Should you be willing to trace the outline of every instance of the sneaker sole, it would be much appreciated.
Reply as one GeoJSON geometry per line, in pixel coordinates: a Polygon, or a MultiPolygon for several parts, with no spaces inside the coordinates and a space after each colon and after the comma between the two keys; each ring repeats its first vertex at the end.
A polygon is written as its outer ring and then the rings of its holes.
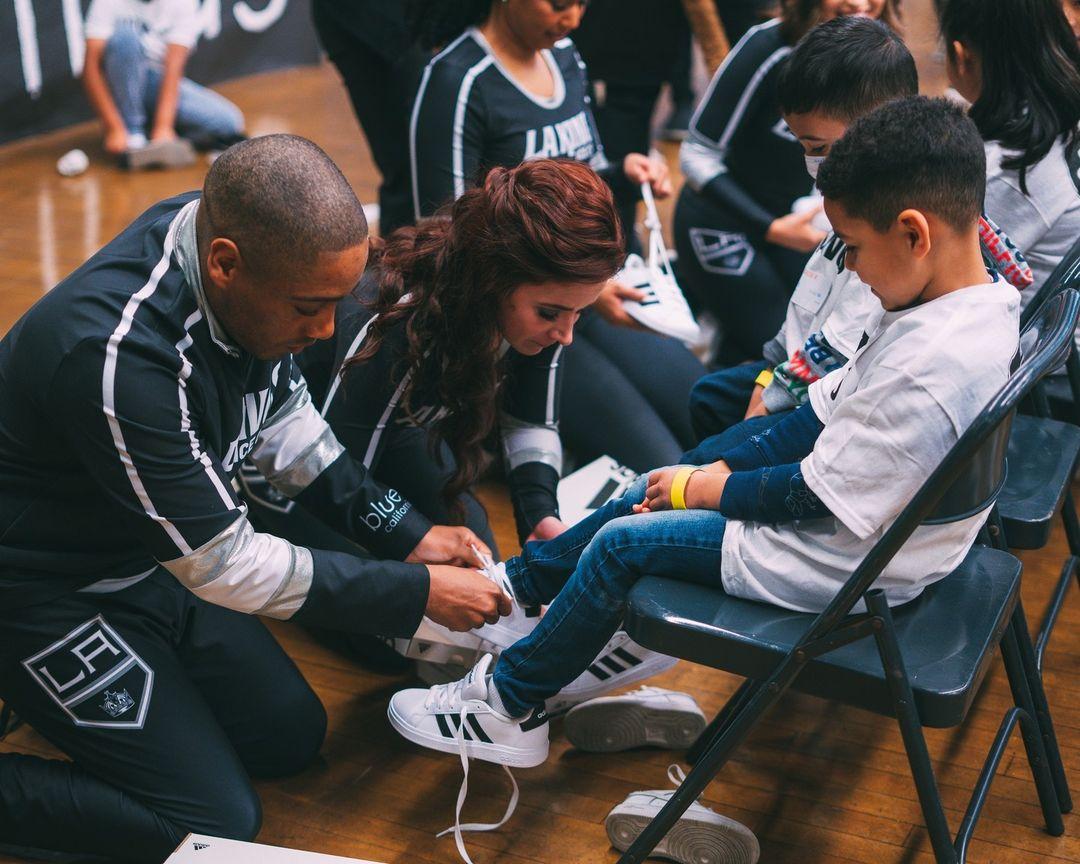
{"type": "MultiPolygon", "coordinates": [[[[715,813],[708,820],[684,815],[660,842],[649,856],[664,858],[684,864],[755,864],[760,854],[758,842],[750,829],[736,821],[715,813]]],[[[625,852],[659,811],[645,808],[628,808],[622,812],[617,812],[618,808],[605,819],[605,826],[610,842],[619,852],[625,852]]]]}
{"type": "Polygon", "coordinates": [[[587,703],[579,705],[570,710],[564,721],[564,731],[570,742],[579,750],[600,753],[621,751],[644,746],[654,746],[669,749],[684,749],[690,747],[707,725],[703,716],[699,713],[669,708],[662,709],[613,701],[594,705],[587,703]]]}
{"type": "MultiPolygon", "coordinates": [[[[524,749],[473,741],[465,741],[465,749],[468,757],[513,767],[526,768],[544,764],[548,755],[548,742],[545,737],[543,751],[524,749]]],[[[400,735],[413,743],[442,752],[459,754],[458,741],[424,732],[410,725],[396,713],[394,704],[391,700],[387,713],[391,725],[400,735]]]]}

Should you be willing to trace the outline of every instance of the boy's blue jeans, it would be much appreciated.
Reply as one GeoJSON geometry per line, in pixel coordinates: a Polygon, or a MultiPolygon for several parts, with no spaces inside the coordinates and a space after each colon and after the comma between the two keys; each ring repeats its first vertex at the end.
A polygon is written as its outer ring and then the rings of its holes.
{"type": "MultiPolygon", "coordinates": [[[[106,45],[103,68],[109,87],[129,134],[149,134],[148,119],[155,113],[163,75],[162,68],[148,59],[143,48],[138,27],[134,22],[120,22],[106,45]]],[[[244,131],[244,119],[238,108],[223,96],[186,78],[180,81],[175,125],[177,133],[197,146],[226,146],[244,131]]]]}
{"type": "Polygon", "coordinates": [[[630,588],[644,575],[664,576],[721,588],[721,553],[726,519],[715,511],[693,510],[633,514],[632,505],[643,501],[648,476],[641,477],[621,499],[612,500],[553,540],[527,543],[521,555],[506,562],[507,574],[520,601],[525,605],[552,603],[535,630],[502,653],[493,673],[494,684],[511,716],[523,716],[579,677],[621,625],[630,588]]]}

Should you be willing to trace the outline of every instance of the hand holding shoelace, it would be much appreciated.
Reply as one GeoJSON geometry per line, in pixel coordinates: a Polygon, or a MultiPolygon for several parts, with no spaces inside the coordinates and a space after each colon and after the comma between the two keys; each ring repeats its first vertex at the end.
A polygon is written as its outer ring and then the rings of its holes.
{"type": "Polygon", "coordinates": [[[500,586],[475,570],[441,565],[428,565],[429,579],[428,601],[425,612],[428,618],[454,631],[467,631],[483,625],[496,623],[502,615],[509,615],[512,611],[512,601],[502,590],[500,586]]]}
{"type": "Polygon", "coordinates": [[[650,157],[640,153],[629,153],[623,161],[623,171],[628,180],[636,184],[648,183],[654,195],[658,198],[666,198],[672,194],[673,188],[667,164],[663,160],[650,157]]]}
{"type": "Polygon", "coordinates": [[[474,532],[464,526],[441,526],[437,525],[432,527],[405,559],[406,563],[445,564],[460,566],[482,566],[482,562],[474,550],[479,549],[485,554],[490,555],[490,549],[474,532]]]}

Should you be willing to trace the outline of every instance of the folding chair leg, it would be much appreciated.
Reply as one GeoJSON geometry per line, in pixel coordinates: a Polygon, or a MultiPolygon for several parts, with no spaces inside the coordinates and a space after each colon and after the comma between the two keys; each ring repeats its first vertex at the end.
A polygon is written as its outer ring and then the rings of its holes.
{"type": "Polygon", "coordinates": [[[755,695],[761,684],[753,679],[746,679],[729,699],[706,728],[699,735],[687,752],[685,758],[689,765],[695,765],[701,757],[723,734],[732,719],[747,703],[755,695]]]}
{"type": "MultiPolygon", "coordinates": [[[[1010,623],[1017,653],[1016,658],[1030,704],[1028,709],[1017,700],[1017,705],[1030,711],[1039,731],[1042,742],[1042,751],[1045,755],[1047,768],[1051,777],[1060,813],[1067,813],[1072,811],[1072,801],[1064,766],[1056,736],[1040,670],[1037,665],[1035,652],[1027,626],[1025,614],[1022,603],[1018,601],[1010,623]]],[[[1006,659],[1007,673],[1009,669],[1008,655],[1004,652],[1007,646],[1003,641],[1003,655],[1006,659]]]]}
{"type": "Polygon", "coordinates": [[[937,864],[957,864],[957,857],[935,779],[925,739],[888,606],[883,591],[873,590],[866,595],[866,602],[870,612],[883,620],[883,627],[874,634],[888,683],[910,766],[937,864]]]}
{"type": "Polygon", "coordinates": [[[1071,489],[1070,487],[1066,492],[1061,513],[1069,549],[1072,555],[1080,555],[1080,519],[1078,519],[1077,512],[1071,489]]]}

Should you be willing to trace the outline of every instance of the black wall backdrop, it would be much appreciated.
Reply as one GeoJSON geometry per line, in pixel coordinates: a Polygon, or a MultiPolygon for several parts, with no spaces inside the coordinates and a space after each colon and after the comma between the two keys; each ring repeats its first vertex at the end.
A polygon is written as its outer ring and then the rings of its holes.
{"type": "MultiPolygon", "coordinates": [[[[90,0],[0,0],[0,143],[84,120],[92,116],[78,79],[81,72],[84,47],[82,23],[90,0]]],[[[200,0],[202,35],[187,65],[185,76],[204,84],[261,71],[317,62],[320,54],[310,17],[310,0],[200,0]]]]}

